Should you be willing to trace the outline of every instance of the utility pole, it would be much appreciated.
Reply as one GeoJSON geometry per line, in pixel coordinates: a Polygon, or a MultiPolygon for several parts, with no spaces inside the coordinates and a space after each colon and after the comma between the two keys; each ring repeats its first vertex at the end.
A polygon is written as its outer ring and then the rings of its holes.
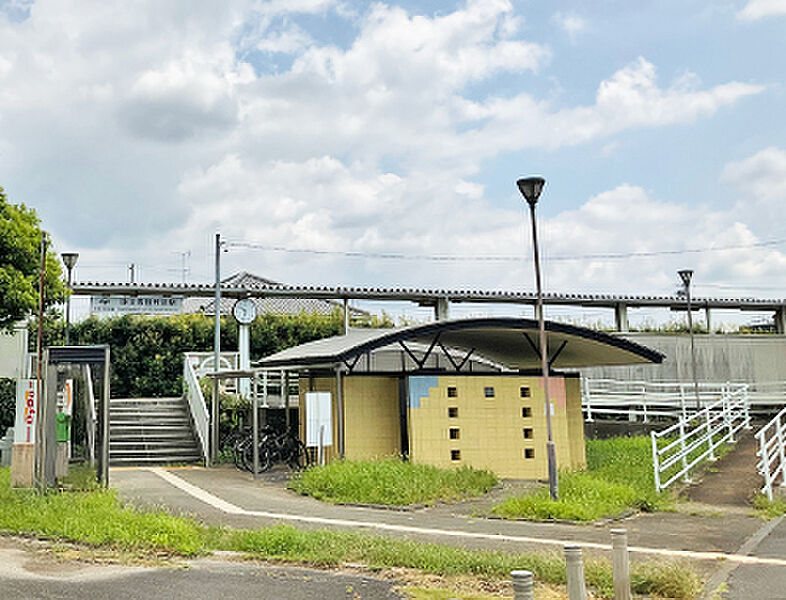
{"type": "Polygon", "coordinates": [[[43,322],[47,242],[46,234],[42,229],[41,234],[41,246],[39,292],[37,347],[37,406],[35,407],[37,416],[35,446],[35,477],[36,485],[43,490],[46,484],[45,480],[43,448],[43,437],[45,430],[44,416],[41,409],[43,405],[43,373],[42,369],[43,357],[43,322]]]}
{"type": "Polygon", "coordinates": [[[215,233],[215,289],[214,310],[215,314],[214,327],[214,367],[213,398],[211,414],[211,430],[210,459],[211,465],[216,464],[218,458],[219,428],[219,381],[217,374],[219,370],[220,352],[220,319],[221,311],[220,302],[221,298],[220,281],[220,258],[221,244],[220,233],[215,233]]]}
{"type": "Polygon", "coordinates": [[[136,264],[132,263],[129,266],[129,282],[133,284],[134,282],[135,284],[135,265],[136,264]]]}

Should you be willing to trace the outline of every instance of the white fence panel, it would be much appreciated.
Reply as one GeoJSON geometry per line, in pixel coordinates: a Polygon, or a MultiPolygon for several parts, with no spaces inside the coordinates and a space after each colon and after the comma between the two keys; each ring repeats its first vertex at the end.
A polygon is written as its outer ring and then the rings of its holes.
{"type": "Polygon", "coordinates": [[[680,479],[687,482],[689,472],[704,460],[715,460],[715,449],[725,443],[734,443],[736,433],[743,428],[750,429],[750,420],[747,387],[743,387],[726,393],[720,399],[701,410],[681,418],[674,424],[660,431],[651,432],[653,467],[656,491],[660,492],[680,479]],[[668,440],[665,445],[660,445],[661,440],[668,440]],[[664,475],[668,470],[670,474],[664,479],[664,475]]]}
{"type": "Polygon", "coordinates": [[[757,467],[758,472],[764,477],[765,483],[761,491],[771,500],[773,499],[773,488],[779,475],[781,479],[780,486],[786,486],[786,408],[784,408],[768,423],[757,432],[756,437],[759,442],[760,448],[758,452],[759,460],[757,467]]]}

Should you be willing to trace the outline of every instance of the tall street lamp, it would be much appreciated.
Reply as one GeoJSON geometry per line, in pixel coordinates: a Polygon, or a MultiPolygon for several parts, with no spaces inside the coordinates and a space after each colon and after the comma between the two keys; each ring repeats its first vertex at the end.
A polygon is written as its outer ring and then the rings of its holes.
{"type": "Polygon", "coordinates": [[[66,317],[65,340],[65,344],[66,346],[70,345],[70,306],[72,282],[72,271],[76,264],[79,256],[78,253],[73,252],[71,253],[62,253],[61,257],[67,270],[67,284],[68,294],[66,300],[66,317]]]}
{"type": "Polygon", "coordinates": [[[530,177],[517,180],[517,185],[529,206],[530,210],[537,296],[537,315],[539,323],[539,334],[542,375],[544,384],[544,393],[547,430],[547,450],[549,489],[551,499],[556,501],[558,497],[558,477],[555,445],[553,439],[551,405],[549,393],[549,370],[543,306],[543,302],[537,233],[535,207],[546,181],[540,177],[530,177]]]}
{"type": "Polygon", "coordinates": [[[687,304],[687,311],[690,346],[692,365],[692,376],[693,380],[696,405],[696,411],[700,410],[700,400],[697,376],[697,368],[692,318],[691,295],[690,285],[693,273],[692,270],[685,269],[677,271],[684,285],[687,304]]]}

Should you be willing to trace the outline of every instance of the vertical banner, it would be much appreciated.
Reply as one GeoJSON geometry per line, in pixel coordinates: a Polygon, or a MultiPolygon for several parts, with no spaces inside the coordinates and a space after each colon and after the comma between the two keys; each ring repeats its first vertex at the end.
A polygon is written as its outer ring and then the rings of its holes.
{"type": "Polygon", "coordinates": [[[30,444],[35,443],[36,426],[38,417],[37,413],[38,407],[37,379],[17,379],[17,388],[16,417],[14,432],[14,443],[21,444],[30,444]]]}

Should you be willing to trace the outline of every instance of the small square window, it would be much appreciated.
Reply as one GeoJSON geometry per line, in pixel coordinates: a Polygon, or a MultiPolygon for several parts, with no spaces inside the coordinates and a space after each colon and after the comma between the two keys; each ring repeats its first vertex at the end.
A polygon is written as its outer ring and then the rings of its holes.
{"type": "Polygon", "coordinates": [[[495,397],[495,392],[494,387],[485,387],[484,390],[484,396],[487,398],[491,398],[495,397]]]}
{"type": "Polygon", "coordinates": [[[448,387],[447,390],[447,396],[453,398],[457,397],[458,396],[456,387],[448,387]]]}
{"type": "Polygon", "coordinates": [[[525,398],[529,398],[531,395],[530,388],[526,386],[522,386],[521,388],[520,386],[520,397],[525,398]]]}
{"type": "Polygon", "coordinates": [[[531,428],[524,428],[523,431],[523,437],[526,439],[532,439],[533,437],[533,429],[531,428]]]}
{"type": "Polygon", "coordinates": [[[528,418],[532,417],[532,411],[531,407],[522,407],[522,417],[524,418],[528,418]]]}
{"type": "Polygon", "coordinates": [[[535,448],[526,448],[524,451],[524,455],[525,459],[534,459],[535,454],[534,449],[535,448]]]}
{"type": "Polygon", "coordinates": [[[453,440],[456,440],[460,438],[460,432],[459,428],[450,428],[449,431],[449,438],[453,440]]]}
{"type": "Polygon", "coordinates": [[[448,407],[448,417],[451,418],[457,418],[458,416],[458,407],[448,407]]]}
{"type": "Polygon", "coordinates": [[[461,451],[457,449],[453,449],[455,450],[451,450],[451,460],[453,461],[457,461],[461,460],[461,451]]]}

